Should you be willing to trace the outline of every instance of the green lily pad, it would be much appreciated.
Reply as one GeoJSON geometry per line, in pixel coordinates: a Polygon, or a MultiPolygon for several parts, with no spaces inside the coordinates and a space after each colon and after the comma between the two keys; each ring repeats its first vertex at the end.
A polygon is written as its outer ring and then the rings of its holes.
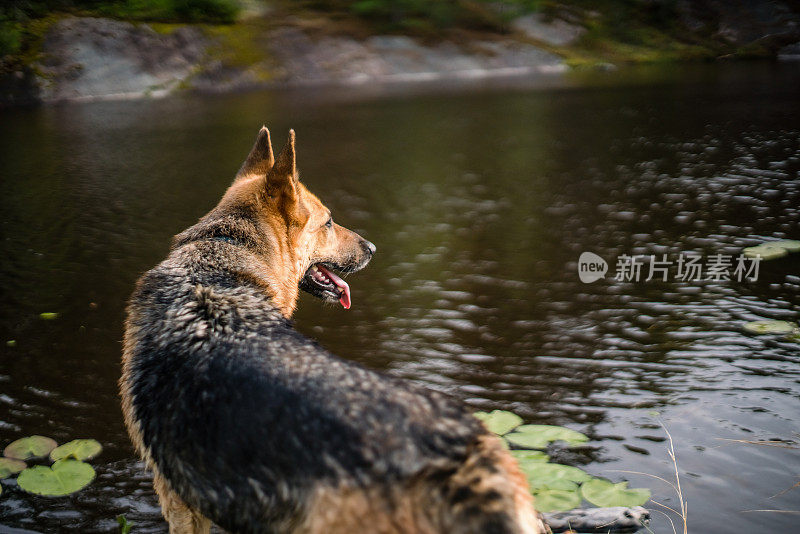
{"type": "Polygon", "coordinates": [[[536,510],[543,513],[570,510],[578,507],[582,501],[582,497],[578,491],[567,491],[554,489],[550,490],[544,490],[534,492],[534,506],[536,510]]]}
{"type": "Polygon", "coordinates": [[[7,446],[4,450],[4,456],[8,458],[12,458],[20,460],[37,459],[47,457],[50,452],[57,447],[57,443],[50,438],[42,436],[35,435],[29,437],[18,439],[7,446]]]}
{"type": "Polygon", "coordinates": [[[800,252],[800,241],[796,240],[781,240],[777,241],[773,241],[762,244],[764,246],[777,247],[786,249],[789,252],[800,252]]]}
{"type": "Polygon", "coordinates": [[[767,261],[768,260],[777,259],[788,255],[787,249],[780,247],[771,246],[764,244],[758,246],[745,248],[743,251],[744,257],[753,258],[759,257],[763,260],[767,261]]]}
{"type": "Polygon", "coordinates": [[[574,445],[581,444],[587,442],[589,438],[585,435],[579,432],[559,426],[545,425],[524,425],[519,427],[512,433],[506,436],[509,442],[520,447],[536,449],[546,448],[549,443],[556,441],[563,441],[569,444],[574,445]]]}
{"type": "Polygon", "coordinates": [[[578,484],[572,481],[565,479],[559,479],[554,478],[541,480],[535,479],[529,480],[529,485],[533,493],[543,490],[557,490],[574,492],[578,490],[578,484]]]}
{"type": "Polygon", "coordinates": [[[72,459],[64,459],[56,462],[52,467],[36,466],[27,469],[20,474],[17,480],[20,487],[30,493],[46,496],[58,496],[67,495],[79,491],[90,483],[95,478],[95,472],[91,465],[72,459]]]}
{"type": "Polygon", "coordinates": [[[510,452],[513,457],[517,459],[520,464],[524,462],[545,463],[549,461],[550,457],[542,451],[536,450],[512,450],[510,452]]]}
{"type": "Polygon", "coordinates": [[[484,423],[488,430],[496,434],[501,435],[506,434],[523,423],[523,419],[511,412],[502,410],[495,410],[489,413],[485,412],[478,412],[473,414],[484,423]]]}
{"type": "Polygon", "coordinates": [[[72,457],[81,461],[90,460],[96,457],[102,451],[102,447],[100,443],[93,439],[77,439],[62,445],[50,452],[50,459],[54,462],[63,458],[72,457]]]}
{"type": "Polygon", "coordinates": [[[787,321],[769,320],[747,322],[743,327],[747,331],[756,334],[789,334],[795,332],[796,330],[800,330],[800,326],[795,323],[787,321]]]}
{"type": "Polygon", "coordinates": [[[575,467],[558,464],[532,462],[520,463],[520,469],[526,476],[529,482],[532,487],[551,487],[560,480],[565,480],[577,483],[585,482],[593,478],[589,474],[580,469],[575,467]]]}
{"type": "Polygon", "coordinates": [[[4,479],[16,474],[22,471],[27,468],[27,464],[23,461],[17,459],[9,458],[0,458],[0,479],[4,479]]]}
{"type": "Polygon", "coordinates": [[[40,318],[44,320],[53,320],[58,318],[59,317],[59,313],[53,312],[42,312],[44,313],[40,313],[40,318]]]}
{"type": "Polygon", "coordinates": [[[630,507],[643,505],[651,498],[651,493],[649,489],[627,489],[627,482],[613,483],[607,480],[595,478],[584,483],[581,487],[581,493],[586,500],[599,507],[612,507],[619,506],[630,507]]]}

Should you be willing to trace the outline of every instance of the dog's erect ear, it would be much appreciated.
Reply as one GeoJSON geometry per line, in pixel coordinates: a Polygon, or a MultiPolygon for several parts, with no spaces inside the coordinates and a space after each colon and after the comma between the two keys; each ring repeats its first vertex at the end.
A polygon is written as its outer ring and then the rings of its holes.
{"type": "Polygon", "coordinates": [[[295,148],[295,134],[294,130],[289,130],[289,136],[286,144],[277,158],[266,178],[266,189],[269,196],[273,197],[285,195],[292,198],[296,197],[297,189],[299,182],[297,175],[295,148]]]}
{"type": "Polygon", "coordinates": [[[255,143],[249,154],[239,170],[234,181],[237,181],[243,178],[255,176],[265,176],[273,166],[275,161],[273,153],[269,131],[264,125],[259,132],[255,143]]]}

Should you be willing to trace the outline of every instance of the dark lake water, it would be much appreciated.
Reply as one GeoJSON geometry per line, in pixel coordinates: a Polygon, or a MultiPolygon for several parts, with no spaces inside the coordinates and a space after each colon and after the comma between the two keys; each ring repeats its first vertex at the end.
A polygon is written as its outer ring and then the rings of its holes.
{"type": "MultiPolygon", "coordinates": [[[[556,459],[599,475],[652,489],[655,500],[676,508],[677,497],[667,484],[622,469],[674,479],[661,420],[674,438],[691,533],[798,532],[799,515],[748,510],[800,510],[800,450],[743,442],[775,439],[797,445],[800,428],[800,344],[778,336],[752,336],[741,328],[745,322],[758,319],[799,320],[800,254],[761,264],[758,281],[677,280],[673,267],[667,280],[616,281],[615,259],[623,254],[664,255],[674,262],[682,252],[731,256],[765,239],[800,237],[800,64],[756,64],[654,69],[568,79],[553,87],[462,88],[382,96],[306,91],[75,105],[0,113],[0,446],[25,435],[44,434],[62,442],[81,437],[97,437],[106,449],[94,463],[99,477],[85,490],[67,498],[28,497],[10,480],[2,481],[0,524],[49,532],[111,532],[117,515],[123,513],[136,524],[133,532],[166,532],[148,477],[136,461],[122,423],[117,393],[124,304],[138,276],[165,256],[170,238],[212,207],[228,185],[263,122],[281,145],[288,127],[297,130],[299,164],[304,182],[332,208],[336,219],[376,243],[378,252],[368,269],[350,278],[354,306],[349,312],[303,297],[296,317],[297,327],[340,355],[455,395],[479,409],[510,408],[531,423],[561,424],[590,435],[590,448],[556,453],[556,459]],[[588,250],[610,262],[608,277],[589,285],[578,280],[577,259],[588,250]],[[40,312],[59,312],[57,320],[40,320],[40,312]]],[[[668,519],[654,512],[653,532],[672,532],[668,519]]]]}

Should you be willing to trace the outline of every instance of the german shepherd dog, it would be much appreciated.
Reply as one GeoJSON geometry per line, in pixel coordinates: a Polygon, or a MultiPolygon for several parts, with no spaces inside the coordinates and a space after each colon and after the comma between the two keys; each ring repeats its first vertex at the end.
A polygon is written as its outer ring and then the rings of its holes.
{"type": "Polygon", "coordinates": [[[154,486],[171,533],[206,533],[213,523],[232,533],[353,534],[513,533],[538,534],[547,531],[533,507],[526,480],[506,448],[462,404],[447,396],[340,359],[294,330],[290,321],[301,288],[322,300],[350,306],[350,288],[338,275],[362,270],[375,252],[375,245],[333,222],[330,212],[298,179],[293,130],[279,156],[274,159],[268,130],[262,127],[253,148],[220,203],[192,227],[175,236],[169,257],[140,278],[127,308],[121,392],[125,423],[137,450],[154,474],[154,486]]]}

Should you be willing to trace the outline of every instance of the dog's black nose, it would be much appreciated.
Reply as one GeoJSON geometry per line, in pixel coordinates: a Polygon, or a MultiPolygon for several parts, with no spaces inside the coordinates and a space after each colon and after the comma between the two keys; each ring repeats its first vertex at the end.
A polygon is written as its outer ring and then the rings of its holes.
{"type": "Polygon", "coordinates": [[[368,251],[371,257],[376,251],[376,247],[372,242],[365,240],[362,243],[362,245],[366,251],[368,251]]]}

